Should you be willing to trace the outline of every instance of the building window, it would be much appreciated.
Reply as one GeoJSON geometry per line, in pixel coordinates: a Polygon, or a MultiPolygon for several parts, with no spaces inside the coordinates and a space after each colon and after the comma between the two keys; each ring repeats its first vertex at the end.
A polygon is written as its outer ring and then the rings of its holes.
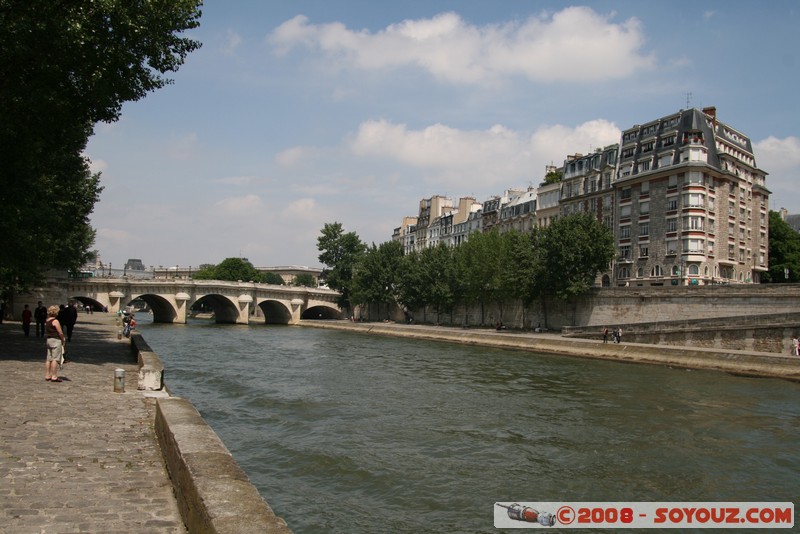
{"type": "Polygon", "coordinates": [[[619,272],[619,278],[622,279],[626,279],[630,278],[630,271],[628,267],[620,267],[619,272]]]}
{"type": "Polygon", "coordinates": [[[672,276],[680,276],[680,267],[677,265],[676,265],[672,267],[672,276]]]}
{"type": "Polygon", "coordinates": [[[631,229],[630,225],[620,226],[620,238],[629,238],[631,234],[631,229]]]}
{"type": "Polygon", "coordinates": [[[687,230],[703,230],[704,224],[704,218],[697,216],[691,216],[687,217],[684,217],[684,228],[687,230]]]}
{"type": "Polygon", "coordinates": [[[705,195],[700,193],[690,193],[684,195],[684,206],[693,207],[704,207],[705,195]]]}
{"type": "Polygon", "coordinates": [[[639,206],[639,211],[640,215],[644,215],[649,213],[649,202],[641,202],[639,206]]]}
{"type": "Polygon", "coordinates": [[[688,267],[688,274],[691,275],[699,275],[699,266],[694,264],[693,264],[688,267]]]}
{"type": "Polygon", "coordinates": [[[652,269],[650,275],[652,277],[659,277],[663,276],[663,271],[661,266],[659,265],[655,265],[652,269]]]}
{"type": "Polygon", "coordinates": [[[677,230],[677,218],[666,219],[666,231],[669,232],[676,232],[677,230]]]}
{"type": "Polygon", "coordinates": [[[667,199],[667,211],[676,211],[678,208],[678,198],[676,197],[672,197],[667,199]]]}
{"type": "Polygon", "coordinates": [[[649,234],[649,222],[644,222],[646,223],[640,223],[639,228],[639,235],[642,236],[648,236],[649,234]]]}
{"type": "Polygon", "coordinates": [[[629,200],[631,197],[631,190],[630,186],[622,189],[621,194],[621,199],[624,200],[629,200]]]}
{"type": "Polygon", "coordinates": [[[619,253],[620,259],[626,259],[624,260],[630,259],[631,253],[631,247],[628,245],[624,245],[619,247],[619,253]]]}
{"type": "Polygon", "coordinates": [[[639,168],[640,172],[642,172],[650,170],[650,166],[651,164],[650,160],[646,160],[648,161],[643,161],[639,163],[639,168]]]}
{"type": "Polygon", "coordinates": [[[630,218],[631,214],[631,206],[629,205],[625,205],[627,206],[622,206],[620,209],[620,217],[623,218],[630,218]]]}
{"type": "Polygon", "coordinates": [[[703,254],[704,252],[704,239],[683,239],[684,253],[703,254]]]}
{"type": "Polygon", "coordinates": [[[646,182],[642,182],[640,187],[640,191],[642,195],[646,195],[649,194],[649,181],[644,181],[646,182]]]}
{"type": "Polygon", "coordinates": [[[670,175],[668,179],[668,188],[671,189],[677,188],[677,175],[670,175]]]}
{"type": "Polygon", "coordinates": [[[647,258],[649,255],[649,249],[648,245],[641,245],[639,248],[639,254],[640,258],[647,258]]]}

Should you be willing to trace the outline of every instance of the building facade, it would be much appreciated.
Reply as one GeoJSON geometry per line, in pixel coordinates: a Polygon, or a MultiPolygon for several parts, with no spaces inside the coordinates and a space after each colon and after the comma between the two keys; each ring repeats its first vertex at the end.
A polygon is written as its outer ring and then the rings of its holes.
{"type": "Polygon", "coordinates": [[[622,134],[615,192],[615,220],[617,252],[613,273],[615,284],[647,286],[728,283],[759,283],[761,274],[767,270],[768,218],[768,191],[765,186],[766,173],[757,167],[749,138],[718,120],[715,108],[685,110],[626,130],[622,134]]]}
{"type": "Polygon", "coordinates": [[[644,286],[760,283],[761,275],[768,270],[768,192],[765,172],[757,167],[750,138],[717,119],[716,108],[682,110],[623,131],[619,143],[597,149],[587,155],[575,154],[567,157],[562,168],[546,167],[546,179],[538,188],[510,189],[479,204],[472,199],[456,208],[450,199],[438,196],[421,201],[416,226],[408,225],[395,230],[394,238],[413,243],[416,250],[442,242],[455,247],[465,241],[471,231],[514,230],[523,232],[548,225],[557,217],[587,211],[614,231],[616,254],[608,272],[598,275],[598,285],[644,286]]]}

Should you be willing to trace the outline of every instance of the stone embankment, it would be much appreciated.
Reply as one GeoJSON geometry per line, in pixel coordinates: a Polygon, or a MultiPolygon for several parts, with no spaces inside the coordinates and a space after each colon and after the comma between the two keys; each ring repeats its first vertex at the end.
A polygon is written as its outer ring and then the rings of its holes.
{"type": "Polygon", "coordinates": [[[0,532],[19,533],[92,532],[138,533],[291,533],[285,522],[275,515],[234,460],[225,446],[188,400],[170,397],[163,387],[163,364],[137,334],[130,339],[119,339],[111,317],[106,314],[81,315],[66,354],[69,360],[59,373],[60,383],[44,381],[45,342],[33,332],[26,338],[19,322],[0,323],[0,373],[4,378],[0,398],[0,532]],[[121,370],[125,381],[120,384],[121,370]]]}
{"type": "Polygon", "coordinates": [[[788,355],[751,351],[668,345],[658,345],[626,342],[623,334],[623,343],[604,343],[600,340],[561,337],[561,334],[521,332],[511,330],[473,329],[392,323],[365,323],[345,321],[315,321],[305,320],[300,324],[319,328],[340,329],[375,335],[384,335],[476,345],[585,358],[590,358],[632,363],[662,365],[681,368],[714,370],[748,376],[781,378],[800,382],[800,358],[788,355]]]}

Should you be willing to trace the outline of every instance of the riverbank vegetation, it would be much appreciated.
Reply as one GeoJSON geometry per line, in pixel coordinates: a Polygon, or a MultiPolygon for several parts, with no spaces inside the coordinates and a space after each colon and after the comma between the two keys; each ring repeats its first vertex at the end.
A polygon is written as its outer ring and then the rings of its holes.
{"type": "Polygon", "coordinates": [[[484,306],[519,300],[527,304],[547,296],[567,300],[587,291],[593,286],[597,275],[608,268],[614,253],[613,233],[591,214],[580,213],[558,218],[546,228],[536,228],[531,232],[510,231],[502,233],[496,230],[473,233],[461,246],[451,247],[443,243],[406,254],[399,242],[393,241],[367,247],[353,232],[345,233],[340,223],[326,224],[318,241],[319,260],[327,266],[324,275],[330,287],[342,293],[342,308],[377,304],[396,305],[409,310],[431,307],[439,313],[447,313],[460,304],[484,306]]]}

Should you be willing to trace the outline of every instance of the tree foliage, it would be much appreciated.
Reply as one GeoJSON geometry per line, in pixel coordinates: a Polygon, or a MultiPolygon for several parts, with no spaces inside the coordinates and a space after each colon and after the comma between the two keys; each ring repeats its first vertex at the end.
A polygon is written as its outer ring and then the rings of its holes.
{"type": "Polygon", "coordinates": [[[352,295],[351,299],[353,304],[362,304],[375,303],[390,304],[395,302],[398,283],[397,279],[400,268],[400,263],[403,253],[401,243],[394,241],[388,241],[377,246],[373,243],[359,258],[356,264],[352,284],[352,295]]]}
{"type": "Polygon", "coordinates": [[[769,270],[762,278],[762,282],[800,282],[800,234],[792,228],[783,220],[778,212],[770,211],[769,216],[769,270]],[[784,276],[788,268],[789,277],[784,276]]]}
{"type": "Polygon", "coordinates": [[[597,220],[595,216],[589,213],[577,213],[571,215],[557,218],[548,226],[533,234],[533,238],[535,294],[542,296],[550,295],[565,300],[586,292],[591,288],[598,273],[608,269],[614,253],[614,241],[612,231],[597,220]]]}
{"type": "Polygon", "coordinates": [[[227,258],[219,264],[212,266],[206,266],[193,275],[194,279],[211,280],[257,282],[262,282],[263,278],[262,274],[247,260],[242,258],[227,258]]]}
{"type": "Polygon", "coordinates": [[[360,258],[366,250],[366,246],[354,232],[345,233],[342,224],[338,222],[325,224],[317,241],[317,246],[320,253],[318,259],[322,264],[327,266],[323,273],[329,287],[340,292],[338,302],[341,307],[347,309],[352,308],[351,296],[352,290],[352,282],[354,269],[360,258]]]}
{"type": "Polygon", "coordinates": [[[51,268],[76,269],[90,257],[95,233],[88,220],[101,191],[99,174],[92,174],[83,152],[96,122],[118,120],[124,102],[138,100],[171,81],[161,75],[176,71],[199,43],[179,34],[198,26],[201,0],[96,0],[92,2],[55,2],[48,0],[0,0],[0,205],[3,211],[0,221],[0,290],[27,288],[40,281],[43,272],[51,268]]]}
{"type": "MultiPolygon", "coordinates": [[[[302,273],[294,277],[292,285],[302,287],[310,287],[312,288],[317,286],[314,278],[311,274],[307,273],[302,273]]],[[[265,273],[268,274],[275,274],[273,273],[265,273]]],[[[273,282],[266,282],[269,283],[275,283],[273,282]]]]}

